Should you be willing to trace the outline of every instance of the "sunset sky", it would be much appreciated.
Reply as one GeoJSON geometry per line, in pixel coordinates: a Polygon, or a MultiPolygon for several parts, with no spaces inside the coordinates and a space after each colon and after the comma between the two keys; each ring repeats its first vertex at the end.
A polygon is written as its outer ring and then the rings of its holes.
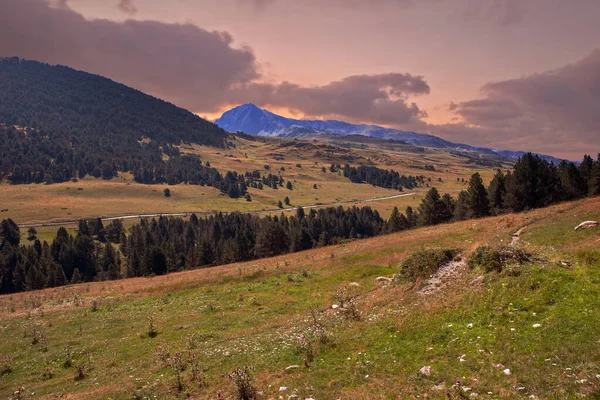
{"type": "Polygon", "coordinates": [[[363,123],[371,123],[436,135],[455,142],[517,150],[527,150],[578,160],[585,153],[600,153],[600,0],[591,0],[132,0],[0,0],[0,56],[15,56],[69,66],[108,77],[174,103],[212,120],[233,106],[248,102],[296,118],[330,118],[363,123]]]}

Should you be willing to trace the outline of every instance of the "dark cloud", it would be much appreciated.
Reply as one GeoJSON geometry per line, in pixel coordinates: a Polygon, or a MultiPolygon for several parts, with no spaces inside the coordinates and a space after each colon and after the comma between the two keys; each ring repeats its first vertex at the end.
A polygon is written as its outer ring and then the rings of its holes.
{"type": "Polygon", "coordinates": [[[305,87],[286,82],[279,84],[260,84],[250,85],[237,91],[240,102],[253,101],[263,106],[287,107],[293,112],[300,112],[312,117],[343,118],[350,121],[369,122],[383,124],[401,124],[420,118],[426,114],[414,103],[407,103],[407,97],[416,95],[429,94],[430,88],[422,77],[398,73],[373,75],[360,75],[352,76],[320,86],[305,87]]]}
{"type": "Polygon", "coordinates": [[[587,152],[599,150],[588,146],[600,146],[600,50],[595,50],[579,61],[548,72],[530,75],[520,78],[486,84],[482,89],[483,98],[451,105],[450,109],[462,118],[465,125],[437,127],[437,130],[465,138],[472,137],[471,141],[505,147],[520,143],[528,143],[540,149],[546,149],[560,152],[570,148],[587,146],[587,152]]]}
{"type": "Polygon", "coordinates": [[[237,49],[232,47],[232,38],[228,33],[207,31],[192,25],[169,24],[150,21],[136,21],[114,22],[107,20],[87,20],[69,8],[53,8],[41,0],[1,0],[0,5],[0,55],[15,56],[57,64],[62,64],[111,78],[193,110],[210,112],[218,109],[223,100],[222,96],[230,87],[232,83],[243,84],[250,82],[260,76],[253,52],[247,48],[237,49]]]}
{"type": "Polygon", "coordinates": [[[118,8],[123,12],[130,15],[133,15],[137,13],[137,8],[134,3],[133,0],[120,0],[118,4],[118,8]]]}

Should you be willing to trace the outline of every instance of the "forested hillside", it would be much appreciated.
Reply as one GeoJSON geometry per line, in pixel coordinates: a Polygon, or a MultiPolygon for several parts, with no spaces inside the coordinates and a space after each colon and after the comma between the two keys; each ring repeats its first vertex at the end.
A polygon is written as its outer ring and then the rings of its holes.
{"type": "Polygon", "coordinates": [[[185,181],[178,170],[189,169],[189,162],[175,161],[180,155],[173,146],[183,142],[220,147],[226,146],[226,133],[219,127],[183,109],[108,79],[62,66],[56,66],[13,58],[0,58],[0,179],[7,177],[11,183],[62,182],[87,175],[110,179],[120,172],[132,172],[140,182],[149,183],[168,181],[175,183],[185,181]],[[163,152],[172,158],[164,161],[163,152]],[[164,175],[175,170],[169,177],[164,175]]]}

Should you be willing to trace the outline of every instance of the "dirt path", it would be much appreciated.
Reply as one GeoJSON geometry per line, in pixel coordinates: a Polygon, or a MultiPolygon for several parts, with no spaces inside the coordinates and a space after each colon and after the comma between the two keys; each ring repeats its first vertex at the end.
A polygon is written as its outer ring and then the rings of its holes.
{"type": "Polygon", "coordinates": [[[511,241],[509,245],[512,247],[516,247],[516,246],[520,240],[520,236],[524,230],[528,228],[529,226],[527,225],[522,227],[512,235],[512,237],[511,241]]]}
{"type": "MultiPolygon", "coordinates": [[[[380,201],[409,196],[416,194],[417,193],[412,192],[410,193],[374,198],[359,200],[353,200],[329,203],[293,207],[280,209],[281,208],[254,211],[246,212],[250,214],[262,214],[267,213],[292,211],[300,207],[307,209],[330,207],[335,206],[356,204],[380,201]]],[[[193,214],[200,215],[209,215],[214,213],[214,211],[188,211],[190,212],[168,213],[132,214],[126,215],[101,218],[102,222],[109,222],[115,220],[121,220],[158,217],[162,216],[169,217],[176,217],[189,216],[193,214]]],[[[19,224],[19,228],[61,226],[78,225],[78,220],[66,220],[53,222],[30,224],[19,224]]]]}

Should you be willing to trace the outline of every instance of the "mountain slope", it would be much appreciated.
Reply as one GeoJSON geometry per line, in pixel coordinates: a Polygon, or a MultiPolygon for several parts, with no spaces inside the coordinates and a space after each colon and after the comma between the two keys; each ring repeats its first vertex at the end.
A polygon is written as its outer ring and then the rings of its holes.
{"type": "Polygon", "coordinates": [[[222,129],[190,112],[176,106],[100,76],[90,74],[63,66],[47,64],[13,58],[0,58],[0,123],[29,127],[55,134],[68,133],[78,137],[89,135],[96,136],[107,134],[116,134],[125,138],[138,140],[144,137],[163,142],[177,144],[182,141],[222,147],[226,136],[222,129]]]}
{"type": "Polygon", "coordinates": [[[217,171],[201,164],[197,157],[181,156],[176,146],[183,142],[224,148],[226,144],[227,133],[217,126],[181,108],[105,78],[68,68],[14,58],[0,58],[0,182],[5,178],[11,183],[16,184],[65,182],[91,175],[97,178],[111,179],[121,173],[131,173],[136,181],[143,183],[184,182],[210,185],[224,189],[222,178],[217,171]]]}
{"type": "MultiPolygon", "coordinates": [[[[300,137],[308,133],[327,133],[339,135],[360,135],[402,141],[417,146],[491,154],[495,154],[510,158],[518,158],[526,152],[499,150],[451,142],[432,135],[383,127],[375,125],[363,124],[355,124],[334,120],[300,120],[283,117],[258,107],[252,104],[244,104],[225,112],[215,123],[222,128],[232,132],[239,131],[266,136],[295,137],[300,137]],[[310,130],[306,132],[299,131],[297,127],[304,127],[310,130]]],[[[561,161],[551,156],[539,155],[545,160],[557,163],[561,161]]]]}

